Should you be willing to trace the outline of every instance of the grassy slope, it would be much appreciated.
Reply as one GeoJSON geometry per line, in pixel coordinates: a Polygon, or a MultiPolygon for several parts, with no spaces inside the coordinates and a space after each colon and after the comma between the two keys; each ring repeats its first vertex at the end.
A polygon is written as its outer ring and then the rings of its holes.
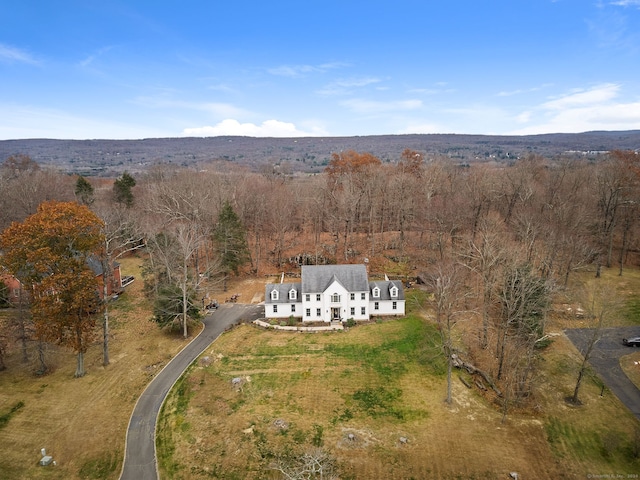
{"type": "MultiPolygon", "coordinates": [[[[101,337],[97,337],[86,356],[87,376],[74,380],[75,360],[74,353],[63,349],[52,349],[46,354],[53,371],[46,376],[38,377],[33,374],[34,364],[21,365],[19,352],[13,352],[9,360],[9,368],[0,374],[0,416],[6,413],[19,401],[25,405],[13,414],[5,426],[0,428],[0,479],[92,478],[99,479],[118,478],[122,462],[126,428],[135,402],[150,379],[183,345],[183,341],[163,334],[150,320],[149,307],[141,295],[141,282],[137,279],[111,308],[111,332],[110,349],[111,365],[103,368],[101,337]],[[37,466],[43,446],[58,464],[47,469],[37,466]]],[[[124,273],[135,275],[139,280],[138,263],[134,258],[122,261],[124,273]]],[[[30,351],[31,359],[35,360],[35,351],[30,351]]]]}
{"type": "Polygon", "coordinates": [[[562,399],[572,392],[580,356],[562,335],[545,351],[539,381],[539,394],[530,411],[510,414],[505,424],[491,401],[464,387],[454,375],[454,406],[444,405],[446,382],[434,329],[418,317],[361,326],[344,333],[303,335],[259,330],[246,325],[223,336],[204,354],[212,361],[211,365],[196,364],[168,401],[162,420],[161,453],[165,470],[170,478],[265,478],[265,472],[274,459],[303,451],[320,444],[338,460],[343,478],[506,478],[509,472],[517,471],[525,478],[584,478],[588,474],[614,472],[625,475],[638,472],[640,464],[635,455],[637,422],[610,392],[600,397],[600,382],[593,376],[585,382],[581,396],[585,406],[569,408],[562,399]],[[233,388],[231,380],[237,377],[244,379],[242,389],[233,388]],[[280,420],[288,424],[286,431],[276,427],[280,420]],[[401,435],[410,439],[406,445],[399,442],[401,435]]]}
{"type": "MultiPolygon", "coordinates": [[[[417,338],[434,339],[433,331],[413,318],[355,328],[346,333],[321,335],[284,334],[242,327],[224,335],[207,351],[211,366],[195,365],[167,405],[164,432],[164,445],[174,448],[170,454],[160,452],[176,478],[269,478],[262,469],[270,463],[272,455],[320,444],[339,460],[344,478],[495,478],[516,470],[525,478],[584,478],[586,474],[638,472],[640,467],[631,454],[638,424],[609,392],[600,398],[600,383],[591,377],[582,389],[583,408],[570,408],[561,400],[572,391],[580,356],[562,336],[545,352],[535,409],[527,414],[511,414],[506,424],[501,424],[500,415],[489,401],[464,387],[454,375],[454,406],[444,406],[445,380],[435,341],[417,342],[417,338]],[[246,379],[241,391],[236,391],[229,381],[236,376],[246,379]],[[273,425],[280,418],[290,426],[283,432],[273,425]],[[410,439],[407,445],[399,443],[400,435],[410,439]]],[[[110,367],[102,368],[99,340],[87,354],[87,377],[74,380],[75,358],[71,352],[53,349],[47,353],[54,372],[44,377],[33,376],[33,366],[21,366],[18,352],[11,353],[8,370],[0,373],[0,420],[0,478],[16,479],[61,478],[117,478],[120,470],[126,426],[135,401],[153,374],[182,347],[183,342],[159,332],[151,321],[148,306],[141,298],[139,281],[113,307],[110,367]],[[37,467],[41,447],[46,447],[58,464],[55,468],[37,467]],[[10,413],[21,402],[25,405],[10,413]]],[[[629,299],[616,317],[619,324],[638,324],[635,306],[639,304],[640,272],[627,272],[620,280],[615,271],[620,296],[629,299]]],[[[125,261],[123,271],[137,276],[137,264],[125,261]]],[[[557,331],[568,326],[565,320],[550,323],[549,330],[557,331]]],[[[243,291],[243,300],[254,294],[243,291]]]]}

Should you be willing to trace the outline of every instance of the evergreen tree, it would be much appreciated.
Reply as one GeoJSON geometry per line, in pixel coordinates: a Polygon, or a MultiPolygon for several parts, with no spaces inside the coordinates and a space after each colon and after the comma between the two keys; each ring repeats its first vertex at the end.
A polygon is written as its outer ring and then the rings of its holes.
{"type": "MultiPolygon", "coordinates": [[[[161,327],[169,327],[170,330],[180,330],[183,326],[183,315],[185,310],[183,299],[183,293],[179,286],[170,284],[166,284],[159,287],[157,296],[154,302],[154,321],[161,327]]],[[[196,320],[200,318],[201,314],[198,308],[194,292],[190,290],[187,295],[187,304],[186,311],[189,319],[196,320]]]]}
{"type": "Polygon", "coordinates": [[[237,275],[239,268],[250,260],[248,244],[246,238],[246,231],[239,218],[228,201],[225,203],[218,217],[218,222],[214,234],[214,239],[225,276],[232,272],[237,275]]]}
{"type": "Polygon", "coordinates": [[[75,190],[75,194],[78,201],[81,204],[89,206],[94,202],[94,189],[90,182],[86,180],[83,176],[79,176],[76,183],[75,190]]]}
{"type": "Polygon", "coordinates": [[[136,185],[135,179],[129,174],[125,171],[119,178],[115,180],[113,187],[114,200],[118,203],[124,204],[127,207],[132,207],[134,199],[132,191],[132,187],[136,185]]]}

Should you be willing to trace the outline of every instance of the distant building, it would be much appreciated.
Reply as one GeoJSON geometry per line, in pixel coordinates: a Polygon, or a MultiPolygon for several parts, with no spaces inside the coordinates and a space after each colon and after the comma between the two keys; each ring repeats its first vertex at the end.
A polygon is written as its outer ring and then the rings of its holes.
{"type": "Polygon", "coordinates": [[[11,275],[3,272],[0,276],[0,281],[6,285],[7,289],[7,299],[10,304],[14,305],[18,305],[21,297],[24,293],[22,290],[21,282],[15,277],[11,275]]]}
{"type": "MultiPolygon", "coordinates": [[[[111,280],[107,285],[107,296],[109,296],[122,293],[123,289],[123,285],[119,263],[113,261],[111,280]]],[[[101,300],[104,296],[104,272],[102,263],[97,257],[92,256],[87,259],[87,263],[98,279],[99,286],[98,290],[101,300]]]]}
{"type": "MultiPolygon", "coordinates": [[[[0,281],[6,285],[9,291],[8,299],[11,304],[17,305],[20,301],[21,295],[25,295],[25,291],[22,288],[21,282],[13,275],[3,272],[0,276],[0,281]]],[[[123,279],[121,275],[120,266],[117,262],[113,262],[113,268],[111,281],[107,285],[107,296],[122,293],[124,287],[133,281],[133,277],[126,277],[123,279]]],[[[92,256],[87,259],[87,264],[96,276],[99,285],[97,293],[102,300],[104,295],[103,279],[104,275],[102,264],[98,258],[92,256]]]]}
{"type": "Polygon", "coordinates": [[[301,266],[301,283],[289,283],[267,284],[265,288],[265,318],[298,318],[305,322],[317,322],[346,321],[350,319],[357,321],[369,320],[371,316],[403,316],[405,312],[405,300],[402,282],[393,280],[369,281],[365,265],[322,265],[320,266],[301,266]]]}

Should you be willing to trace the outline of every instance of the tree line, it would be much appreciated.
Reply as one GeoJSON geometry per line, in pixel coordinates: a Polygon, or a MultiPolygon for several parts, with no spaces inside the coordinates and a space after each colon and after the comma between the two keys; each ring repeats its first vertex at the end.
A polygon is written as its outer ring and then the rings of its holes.
{"type": "MultiPolygon", "coordinates": [[[[76,204],[82,215],[95,214],[99,247],[93,248],[107,276],[113,261],[134,250],[144,250],[145,291],[154,301],[154,316],[160,325],[177,327],[187,337],[190,323],[203,307],[202,282],[218,283],[224,288],[229,277],[242,272],[258,275],[298,269],[300,263],[368,263],[372,273],[392,273],[408,280],[418,275],[430,284],[434,320],[440,323],[446,357],[451,364],[467,354],[506,399],[525,399],[533,389],[538,348],[544,343],[546,314],[553,292],[568,285],[573,273],[586,267],[615,268],[621,275],[625,265],[638,263],[639,156],[633,151],[614,151],[601,160],[560,160],[531,155],[504,166],[477,163],[463,166],[444,158],[431,158],[423,152],[405,149],[391,165],[366,152],[345,151],[333,154],[323,174],[293,175],[274,167],[257,172],[211,163],[189,169],[158,165],[135,177],[126,173],[113,180],[71,176],[42,168],[25,156],[12,156],[0,167],[0,229],[3,233],[3,259],[14,244],[10,233],[46,205],[76,204]],[[455,339],[455,324],[464,319],[469,336],[455,339]]],[[[61,336],[41,335],[33,308],[23,321],[0,328],[0,343],[6,346],[10,338],[62,342],[61,336]]],[[[108,301],[92,307],[94,321],[100,314],[104,345],[104,363],[108,364],[108,301]]],[[[21,270],[3,262],[12,274],[21,270]]],[[[51,266],[38,280],[54,271],[51,266]]]]}

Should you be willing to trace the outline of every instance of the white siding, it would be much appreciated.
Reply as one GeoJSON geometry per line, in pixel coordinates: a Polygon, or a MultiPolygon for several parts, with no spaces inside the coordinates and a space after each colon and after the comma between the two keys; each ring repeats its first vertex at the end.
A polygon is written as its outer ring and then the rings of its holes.
{"type": "Polygon", "coordinates": [[[372,298],[372,300],[370,303],[369,311],[370,315],[374,316],[379,315],[405,315],[405,300],[376,300],[372,298]],[[374,310],[374,305],[377,301],[378,305],[378,310],[374,310]],[[396,309],[393,309],[394,301],[396,305],[396,309]]]}

